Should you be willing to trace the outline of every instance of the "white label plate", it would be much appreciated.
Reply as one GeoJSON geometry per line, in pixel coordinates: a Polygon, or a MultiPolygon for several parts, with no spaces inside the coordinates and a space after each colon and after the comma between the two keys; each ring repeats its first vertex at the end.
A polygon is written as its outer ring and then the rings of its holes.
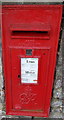
{"type": "Polygon", "coordinates": [[[21,83],[37,83],[38,81],[38,58],[21,58],[21,83]]]}

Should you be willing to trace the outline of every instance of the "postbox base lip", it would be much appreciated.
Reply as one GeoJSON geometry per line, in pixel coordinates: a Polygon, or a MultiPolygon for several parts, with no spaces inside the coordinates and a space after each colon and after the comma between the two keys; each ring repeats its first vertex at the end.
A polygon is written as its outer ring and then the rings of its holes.
{"type": "Polygon", "coordinates": [[[48,113],[43,112],[45,113],[39,113],[41,112],[38,113],[34,112],[36,113],[32,112],[24,112],[22,113],[18,111],[13,112],[13,111],[9,112],[6,112],[6,115],[19,116],[29,116],[38,117],[42,117],[46,118],[49,117],[49,113],[47,112],[48,113]]]}

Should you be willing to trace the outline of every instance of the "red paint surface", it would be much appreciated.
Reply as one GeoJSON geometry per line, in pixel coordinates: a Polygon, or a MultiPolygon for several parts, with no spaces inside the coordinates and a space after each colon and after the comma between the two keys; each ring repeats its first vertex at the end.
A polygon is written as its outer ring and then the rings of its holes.
{"type": "Polygon", "coordinates": [[[6,97],[6,114],[9,115],[37,116],[48,117],[49,113],[50,106],[50,102],[54,77],[55,66],[56,62],[56,57],[58,44],[60,28],[62,12],[62,5],[7,5],[3,5],[2,24],[2,43],[3,55],[4,75],[5,79],[6,97]],[[20,58],[26,58],[24,57],[28,58],[32,57],[33,58],[39,58],[38,67],[38,84],[22,84],[20,78],[18,78],[18,75],[20,75],[21,68],[20,65],[20,58]],[[27,56],[26,53],[26,49],[32,49],[32,51],[33,51],[31,56],[27,56]]]}

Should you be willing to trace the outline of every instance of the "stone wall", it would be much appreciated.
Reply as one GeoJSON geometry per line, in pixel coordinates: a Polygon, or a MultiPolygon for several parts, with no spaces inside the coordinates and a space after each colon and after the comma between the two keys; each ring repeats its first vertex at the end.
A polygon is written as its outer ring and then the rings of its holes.
{"type": "Polygon", "coordinates": [[[58,59],[56,69],[56,74],[54,82],[53,91],[52,99],[51,104],[51,111],[50,116],[56,118],[62,118],[62,40],[60,46],[60,51],[58,53],[58,59]]]}
{"type": "Polygon", "coordinates": [[[63,2],[63,0],[0,0],[2,2],[63,2]]]}

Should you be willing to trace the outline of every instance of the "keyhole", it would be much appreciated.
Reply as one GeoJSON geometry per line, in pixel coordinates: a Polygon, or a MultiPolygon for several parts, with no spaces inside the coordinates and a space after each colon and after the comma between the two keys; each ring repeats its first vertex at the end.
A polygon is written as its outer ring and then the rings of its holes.
{"type": "Polygon", "coordinates": [[[18,79],[19,78],[22,76],[18,75],[18,79]]]}

